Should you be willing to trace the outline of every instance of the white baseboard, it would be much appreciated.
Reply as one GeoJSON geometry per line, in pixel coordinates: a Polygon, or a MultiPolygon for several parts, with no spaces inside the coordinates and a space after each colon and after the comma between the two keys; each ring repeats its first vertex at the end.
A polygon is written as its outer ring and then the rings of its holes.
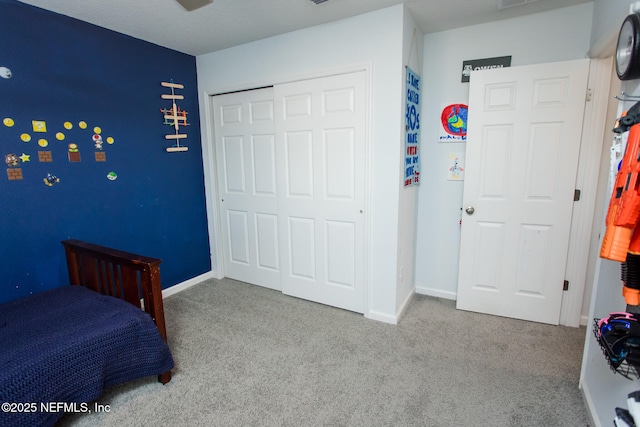
{"type": "Polygon", "coordinates": [[[591,323],[587,315],[581,315],[580,320],[580,326],[587,326],[591,324],[591,323]]]}
{"type": "Polygon", "coordinates": [[[405,312],[409,304],[413,298],[415,294],[415,290],[413,290],[413,291],[409,293],[401,305],[396,315],[397,320],[401,319],[405,312]]]}
{"type": "Polygon", "coordinates": [[[217,278],[218,274],[214,271],[210,271],[180,283],[165,289],[164,288],[162,292],[163,298],[170,296],[187,289],[205,280],[212,278],[217,278]]]}
{"type": "Polygon", "coordinates": [[[410,292],[407,296],[397,312],[395,316],[371,310],[364,314],[365,317],[369,319],[386,323],[396,325],[406,310],[411,300],[415,294],[415,292],[410,292]]]}
{"type": "Polygon", "coordinates": [[[440,290],[440,289],[431,288],[424,286],[416,286],[415,292],[418,294],[426,295],[445,299],[452,300],[457,300],[457,294],[456,292],[440,290]]]}
{"type": "Polygon", "coordinates": [[[383,313],[372,311],[367,312],[369,313],[365,313],[365,317],[374,320],[395,325],[397,324],[397,318],[394,316],[383,313]]]}
{"type": "Polygon", "coordinates": [[[601,427],[602,425],[599,419],[593,414],[596,414],[595,410],[595,406],[588,388],[585,383],[580,383],[580,387],[582,391],[583,398],[591,424],[595,427],[601,427]]]}

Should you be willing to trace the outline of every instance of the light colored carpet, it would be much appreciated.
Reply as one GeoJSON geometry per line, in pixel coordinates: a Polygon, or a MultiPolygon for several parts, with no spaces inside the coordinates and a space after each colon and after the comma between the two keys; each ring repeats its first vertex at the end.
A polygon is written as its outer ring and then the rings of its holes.
{"type": "Polygon", "coordinates": [[[546,426],[587,426],[588,416],[578,387],[585,328],[559,327],[459,311],[451,301],[416,295],[398,325],[390,325],[366,319],[361,315],[289,297],[271,290],[227,279],[206,281],[164,300],[169,341],[176,364],[171,382],[164,386],[151,377],[111,388],[97,403],[110,405],[110,413],[66,414],[58,426],[305,426],[546,426]]]}

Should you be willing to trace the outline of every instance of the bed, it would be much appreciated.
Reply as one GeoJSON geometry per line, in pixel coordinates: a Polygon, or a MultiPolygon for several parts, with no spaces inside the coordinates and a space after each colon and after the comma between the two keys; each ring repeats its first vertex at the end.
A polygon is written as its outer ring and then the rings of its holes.
{"type": "Polygon", "coordinates": [[[0,426],[52,426],[66,411],[85,412],[92,409],[90,402],[98,400],[106,387],[146,376],[156,376],[163,385],[170,381],[174,364],[167,342],[159,269],[161,260],[133,254],[76,240],[64,240],[63,244],[66,254],[70,285],[46,291],[0,305],[0,405],[0,426]]]}

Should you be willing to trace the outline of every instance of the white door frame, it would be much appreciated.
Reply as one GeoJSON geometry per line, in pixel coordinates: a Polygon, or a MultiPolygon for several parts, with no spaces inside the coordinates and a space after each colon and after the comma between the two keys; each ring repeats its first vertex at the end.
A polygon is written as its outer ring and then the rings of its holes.
{"type": "Polygon", "coordinates": [[[592,239],[591,231],[593,223],[603,142],[608,141],[607,134],[614,125],[606,122],[610,93],[610,83],[613,70],[613,61],[611,57],[603,59],[591,59],[588,83],[588,94],[590,98],[585,106],[580,153],[575,188],[581,190],[581,200],[574,203],[565,276],[569,283],[569,289],[563,294],[560,316],[560,325],[576,327],[590,323],[587,318],[581,318],[584,296],[587,283],[592,287],[593,277],[586,277],[588,266],[589,250],[592,239]]]}
{"type": "Polygon", "coordinates": [[[224,248],[220,223],[221,209],[216,170],[215,129],[213,118],[213,96],[225,93],[266,87],[286,83],[360,71],[364,71],[365,75],[365,174],[365,207],[364,214],[365,246],[366,250],[364,256],[364,315],[369,318],[370,285],[371,269],[370,261],[371,257],[371,211],[371,166],[372,162],[371,147],[371,117],[372,63],[368,61],[306,73],[284,76],[266,81],[245,82],[232,86],[223,86],[204,89],[201,94],[203,101],[199,104],[202,109],[200,116],[202,141],[202,151],[208,224],[211,263],[217,267],[211,271],[214,278],[220,279],[225,277],[223,253],[221,252],[224,248]]]}

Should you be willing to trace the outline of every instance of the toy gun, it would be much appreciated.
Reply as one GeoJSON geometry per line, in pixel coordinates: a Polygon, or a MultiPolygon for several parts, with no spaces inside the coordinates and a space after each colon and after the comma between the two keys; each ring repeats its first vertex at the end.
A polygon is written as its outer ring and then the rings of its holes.
{"type": "Polygon", "coordinates": [[[636,227],[640,218],[640,103],[636,103],[618,121],[613,131],[620,134],[629,131],[626,149],[619,169],[617,173],[610,201],[606,219],[606,231],[600,251],[600,257],[616,261],[622,262],[623,294],[628,305],[640,305],[640,264],[634,257],[640,258],[640,227],[636,227]]]}

